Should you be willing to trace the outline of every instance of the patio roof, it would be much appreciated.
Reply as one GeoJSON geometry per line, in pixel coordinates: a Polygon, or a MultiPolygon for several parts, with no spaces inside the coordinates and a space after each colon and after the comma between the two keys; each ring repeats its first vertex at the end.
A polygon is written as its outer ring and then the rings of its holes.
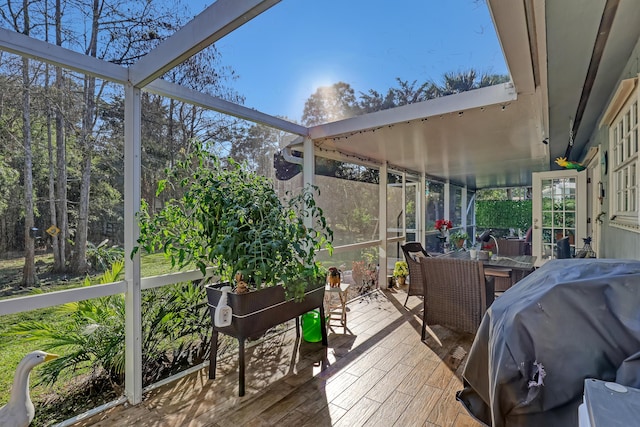
{"type": "MultiPolygon", "coordinates": [[[[567,156],[572,160],[583,160],[589,140],[623,70],[625,64],[640,35],[640,8],[631,0],[613,0],[584,3],[578,0],[562,1],[530,1],[518,2],[488,0],[489,5],[512,79],[512,84],[469,92],[311,128],[310,134],[321,148],[340,151],[447,179],[476,188],[531,185],[531,172],[558,169],[554,162],[557,157],[567,156]],[[571,130],[573,134],[573,147],[569,149],[571,130]]],[[[626,73],[638,73],[637,68],[626,73]]]]}
{"type": "Polygon", "coordinates": [[[488,187],[506,187],[531,185],[531,172],[548,170],[549,162],[548,147],[541,142],[544,134],[540,117],[540,109],[536,94],[516,95],[513,84],[503,84],[431,100],[311,128],[310,135],[321,150],[335,150],[380,162],[388,162],[389,166],[423,173],[475,188],[488,187]]]}

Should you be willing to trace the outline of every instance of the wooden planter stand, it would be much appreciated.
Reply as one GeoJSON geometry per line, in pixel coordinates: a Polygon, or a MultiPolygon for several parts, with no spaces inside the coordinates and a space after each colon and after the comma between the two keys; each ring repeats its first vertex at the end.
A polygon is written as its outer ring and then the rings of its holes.
{"type": "MultiPolygon", "coordinates": [[[[271,287],[244,294],[228,294],[227,304],[233,311],[231,326],[219,327],[213,326],[212,333],[210,356],[209,378],[214,380],[217,361],[217,354],[218,332],[234,337],[238,340],[239,352],[239,396],[245,396],[245,340],[250,337],[258,336],[275,326],[294,318],[296,319],[296,328],[297,336],[300,336],[299,316],[314,309],[319,308],[320,312],[322,341],[323,346],[328,346],[324,309],[323,305],[325,286],[324,281],[314,284],[310,284],[303,301],[286,300],[284,289],[280,286],[271,287]]],[[[227,284],[211,284],[206,286],[208,302],[213,323],[216,308],[222,294],[220,289],[227,284]]]]}

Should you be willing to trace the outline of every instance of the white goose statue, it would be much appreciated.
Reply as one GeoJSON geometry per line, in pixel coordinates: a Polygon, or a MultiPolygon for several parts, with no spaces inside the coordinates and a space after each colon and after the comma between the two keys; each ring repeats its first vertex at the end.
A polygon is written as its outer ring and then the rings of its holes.
{"type": "Polygon", "coordinates": [[[0,408],[0,426],[5,427],[27,427],[33,419],[35,414],[35,408],[30,398],[29,389],[29,375],[33,367],[44,362],[57,358],[59,356],[41,351],[33,351],[25,356],[18,365],[15,374],[9,402],[4,406],[0,408]]]}

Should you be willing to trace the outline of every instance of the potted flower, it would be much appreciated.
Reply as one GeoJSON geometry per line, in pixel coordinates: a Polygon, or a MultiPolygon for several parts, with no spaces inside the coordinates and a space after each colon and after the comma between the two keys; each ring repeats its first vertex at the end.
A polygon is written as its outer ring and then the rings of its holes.
{"type": "Polygon", "coordinates": [[[442,219],[438,219],[435,223],[434,228],[439,231],[440,235],[439,234],[439,238],[446,239],[449,233],[449,231],[453,226],[452,222],[450,220],[442,219]]]}
{"type": "MultiPolygon", "coordinates": [[[[314,198],[317,188],[306,187],[296,196],[289,195],[286,202],[281,201],[271,182],[267,178],[254,173],[230,159],[226,162],[200,149],[168,173],[168,178],[159,182],[157,194],[180,188],[183,195],[167,202],[163,208],[152,216],[148,205],[143,203],[140,214],[140,236],[137,243],[149,252],[160,250],[171,260],[172,266],[185,267],[196,265],[204,274],[209,267],[221,283],[205,285],[214,324],[211,355],[210,378],[214,378],[218,331],[236,337],[240,346],[240,395],[244,395],[244,339],[258,335],[278,324],[322,306],[326,273],[315,260],[316,251],[326,247],[331,251],[332,232],[314,198]],[[304,217],[311,219],[311,227],[305,226],[304,217]],[[218,309],[229,315],[215,317],[218,309]]],[[[323,342],[326,346],[326,331],[323,327],[323,342]]]]}
{"type": "Polygon", "coordinates": [[[448,249],[447,248],[447,243],[449,235],[449,231],[453,225],[451,221],[446,219],[438,219],[435,223],[434,228],[440,232],[437,236],[444,250],[448,249]]]}
{"type": "Polygon", "coordinates": [[[397,261],[395,264],[393,274],[396,279],[396,283],[401,286],[405,284],[405,280],[409,273],[408,266],[406,261],[397,261]]]}

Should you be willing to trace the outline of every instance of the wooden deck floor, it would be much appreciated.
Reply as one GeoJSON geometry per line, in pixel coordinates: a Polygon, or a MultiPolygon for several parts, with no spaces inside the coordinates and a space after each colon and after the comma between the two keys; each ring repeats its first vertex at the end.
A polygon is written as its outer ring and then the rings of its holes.
{"type": "Polygon", "coordinates": [[[455,391],[462,389],[461,374],[465,357],[474,338],[470,335],[454,333],[437,325],[430,328],[442,345],[431,336],[426,343],[420,341],[421,313],[421,299],[409,297],[408,309],[404,308],[405,291],[377,291],[349,304],[347,335],[341,327],[329,332],[329,348],[325,349],[321,344],[297,341],[293,330],[247,349],[246,397],[237,397],[237,361],[233,360],[219,361],[216,380],[208,380],[208,371],[204,369],[175,382],[149,392],[142,403],[134,407],[120,406],[78,424],[85,426],[210,426],[214,427],[233,426],[439,426],[456,427],[479,426],[455,399],[455,391]]]}

